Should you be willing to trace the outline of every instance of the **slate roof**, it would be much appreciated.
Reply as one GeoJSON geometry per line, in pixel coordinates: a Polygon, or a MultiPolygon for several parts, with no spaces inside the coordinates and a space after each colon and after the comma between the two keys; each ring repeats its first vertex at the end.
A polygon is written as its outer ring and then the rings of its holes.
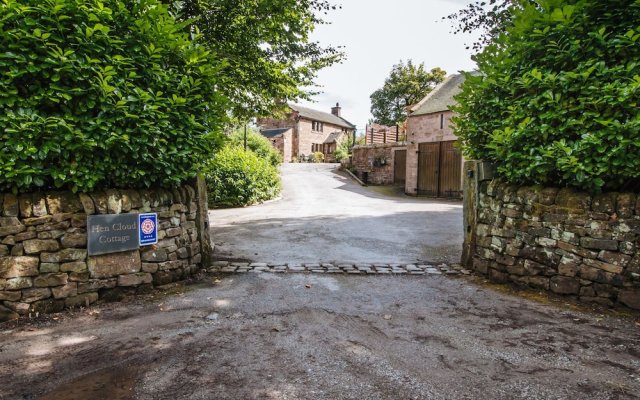
{"type": "Polygon", "coordinates": [[[453,97],[461,92],[461,86],[465,79],[465,75],[461,73],[448,76],[447,78],[437,86],[418,103],[411,107],[411,116],[427,114],[446,111],[450,110],[450,106],[457,104],[456,100],[453,97]]]}
{"type": "Polygon", "coordinates": [[[280,135],[291,129],[292,128],[275,128],[271,129],[264,129],[259,132],[264,136],[268,138],[272,138],[280,135]]]}
{"type": "Polygon", "coordinates": [[[325,139],[323,143],[332,143],[337,142],[337,141],[343,134],[343,132],[333,132],[325,139]]]}
{"type": "Polygon", "coordinates": [[[332,114],[312,109],[295,104],[289,104],[289,106],[292,110],[297,111],[300,117],[312,120],[328,123],[346,128],[353,129],[356,127],[353,124],[343,118],[336,116],[332,114]]]}

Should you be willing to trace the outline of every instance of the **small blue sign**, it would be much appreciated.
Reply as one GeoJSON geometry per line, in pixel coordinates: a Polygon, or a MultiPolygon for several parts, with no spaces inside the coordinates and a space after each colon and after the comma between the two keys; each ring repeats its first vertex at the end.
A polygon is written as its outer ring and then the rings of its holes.
{"type": "Polygon", "coordinates": [[[139,242],[140,246],[156,244],[158,242],[157,227],[157,213],[145,213],[143,214],[139,214],[139,225],[139,242]]]}

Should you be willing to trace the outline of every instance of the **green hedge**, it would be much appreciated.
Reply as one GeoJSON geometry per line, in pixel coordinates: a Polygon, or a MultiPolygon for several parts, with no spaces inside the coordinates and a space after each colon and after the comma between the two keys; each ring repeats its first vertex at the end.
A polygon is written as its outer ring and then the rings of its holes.
{"type": "Polygon", "coordinates": [[[640,1],[611,0],[563,1],[540,1],[538,6],[526,5],[522,11],[517,11],[514,25],[476,57],[481,75],[468,76],[458,100],[456,130],[461,139],[466,157],[498,162],[498,172],[510,182],[524,184],[534,183],[573,186],[587,190],[618,189],[640,178],[640,1]]]}
{"type": "Polygon", "coordinates": [[[0,136],[0,190],[26,191],[41,188],[66,188],[75,191],[89,191],[99,187],[141,187],[155,185],[172,186],[192,177],[220,142],[217,130],[224,114],[222,99],[216,93],[217,72],[214,57],[201,46],[170,13],[167,6],[156,0],[127,1],[123,0],[2,0],[0,4],[0,136]]]}
{"type": "Polygon", "coordinates": [[[207,182],[210,206],[215,207],[228,207],[249,205],[274,198],[280,193],[281,187],[279,172],[277,168],[270,163],[268,159],[262,158],[250,150],[246,151],[241,147],[230,144],[217,153],[204,169],[205,178],[207,182]]]}
{"type": "MultiPolygon", "coordinates": [[[[270,141],[256,130],[249,127],[246,132],[247,134],[247,147],[261,158],[266,159],[274,166],[278,166],[283,162],[283,158],[279,151],[273,147],[270,141]]],[[[229,138],[232,145],[239,146],[244,146],[244,129],[242,128],[233,131],[229,138]]]]}

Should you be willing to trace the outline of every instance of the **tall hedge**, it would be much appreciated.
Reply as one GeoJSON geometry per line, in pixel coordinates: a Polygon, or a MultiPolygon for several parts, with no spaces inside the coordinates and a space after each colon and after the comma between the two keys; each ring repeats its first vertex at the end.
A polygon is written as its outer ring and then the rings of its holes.
{"type": "MultiPolygon", "coordinates": [[[[253,128],[246,129],[246,138],[247,148],[254,152],[259,157],[268,160],[273,167],[280,165],[283,161],[283,157],[277,149],[273,147],[269,139],[262,135],[260,132],[253,128]]],[[[244,129],[240,128],[232,132],[229,137],[230,141],[230,144],[237,146],[243,146],[244,144],[245,134],[244,129]]]]}
{"type": "Polygon", "coordinates": [[[278,168],[270,163],[268,158],[263,158],[249,149],[245,151],[240,145],[229,144],[217,153],[210,161],[204,171],[204,175],[208,186],[210,207],[229,207],[249,205],[272,199],[280,193],[281,183],[278,168]]]}
{"type": "Polygon", "coordinates": [[[461,139],[466,157],[498,162],[498,172],[510,182],[575,186],[587,190],[617,189],[640,178],[640,1],[624,0],[599,1],[595,0],[571,1],[543,0],[534,5],[527,1],[522,10],[516,11],[514,24],[476,57],[480,74],[468,76],[458,100],[456,130],[461,139]]]}
{"type": "Polygon", "coordinates": [[[200,45],[198,35],[186,33],[185,25],[178,23],[167,6],[155,0],[0,0],[0,190],[26,191],[41,188],[66,188],[75,191],[87,191],[101,187],[141,187],[155,185],[172,186],[194,175],[219,142],[218,127],[224,114],[222,100],[216,91],[218,61],[200,45]]]}

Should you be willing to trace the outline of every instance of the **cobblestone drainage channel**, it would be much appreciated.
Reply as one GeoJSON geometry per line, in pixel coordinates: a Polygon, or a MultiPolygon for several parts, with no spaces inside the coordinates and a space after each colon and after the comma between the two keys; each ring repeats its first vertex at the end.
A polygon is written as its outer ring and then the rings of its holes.
{"type": "Polygon", "coordinates": [[[460,264],[440,264],[436,265],[430,264],[360,264],[342,263],[338,264],[330,263],[299,263],[277,264],[255,262],[253,263],[246,263],[223,261],[216,261],[208,271],[212,273],[316,273],[339,274],[365,274],[369,275],[386,274],[429,275],[470,275],[471,271],[463,268],[460,264]]]}

